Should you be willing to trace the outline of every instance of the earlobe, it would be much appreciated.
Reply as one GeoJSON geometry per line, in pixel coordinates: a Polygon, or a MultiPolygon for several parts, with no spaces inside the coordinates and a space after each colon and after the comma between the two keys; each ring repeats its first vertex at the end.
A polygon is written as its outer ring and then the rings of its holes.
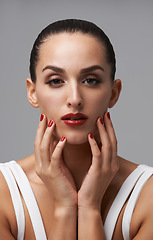
{"type": "Polygon", "coordinates": [[[32,82],[33,81],[29,78],[26,79],[27,87],[27,97],[29,102],[33,107],[38,108],[39,106],[36,93],[35,88],[35,84],[36,83],[32,82]]]}
{"type": "Polygon", "coordinates": [[[109,108],[112,108],[117,102],[119,98],[122,87],[121,80],[120,79],[116,79],[113,84],[112,91],[112,93],[111,98],[109,104],[109,108]]]}

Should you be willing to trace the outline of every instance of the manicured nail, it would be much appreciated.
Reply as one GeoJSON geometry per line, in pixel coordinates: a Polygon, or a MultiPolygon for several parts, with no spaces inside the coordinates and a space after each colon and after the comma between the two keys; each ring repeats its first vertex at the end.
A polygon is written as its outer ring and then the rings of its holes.
{"type": "Polygon", "coordinates": [[[93,136],[91,132],[90,135],[89,135],[92,140],[93,138],[93,136]]]}
{"type": "Polygon", "coordinates": [[[49,120],[51,121],[49,122],[48,127],[51,127],[53,124],[53,120],[49,120]]]}
{"type": "Polygon", "coordinates": [[[99,119],[99,120],[102,125],[103,123],[102,118],[99,119]]]}
{"type": "Polygon", "coordinates": [[[42,115],[41,113],[40,121],[42,121],[44,117],[43,113],[42,115]]]}
{"type": "Polygon", "coordinates": [[[64,135],[63,137],[62,135],[61,141],[63,142],[65,139],[64,135]]]}
{"type": "Polygon", "coordinates": [[[110,119],[110,113],[108,111],[107,114],[108,119],[110,119]]]}

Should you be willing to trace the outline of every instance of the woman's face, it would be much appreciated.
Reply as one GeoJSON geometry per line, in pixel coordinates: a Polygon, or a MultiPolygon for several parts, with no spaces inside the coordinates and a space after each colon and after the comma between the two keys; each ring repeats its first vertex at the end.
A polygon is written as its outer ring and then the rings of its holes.
{"type": "Polygon", "coordinates": [[[37,79],[35,85],[35,91],[41,113],[46,114],[48,121],[52,119],[56,124],[55,135],[59,138],[66,136],[68,143],[75,144],[80,144],[87,141],[87,135],[92,132],[95,137],[98,137],[98,130],[96,124],[97,118],[103,116],[110,104],[112,93],[113,84],[110,78],[110,73],[111,71],[110,66],[107,62],[105,55],[105,50],[101,43],[92,36],[81,33],[59,33],[61,34],[54,35],[48,38],[40,47],[38,63],[36,69],[36,75],[37,79]],[[84,115],[72,115],[77,113],[80,113],[84,115]],[[71,115],[65,116],[70,113],[71,115]]]}

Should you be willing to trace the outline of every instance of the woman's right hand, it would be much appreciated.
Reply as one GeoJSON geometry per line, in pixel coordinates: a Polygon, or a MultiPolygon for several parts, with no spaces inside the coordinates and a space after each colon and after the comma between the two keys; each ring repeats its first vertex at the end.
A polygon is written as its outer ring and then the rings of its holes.
{"type": "Polygon", "coordinates": [[[54,140],[53,132],[56,124],[52,121],[50,121],[47,127],[47,117],[43,114],[37,130],[35,142],[34,146],[35,146],[36,171],[37,174],[44,183],[48,189],[48,190],[53,198],[54,199],[55,209],[76,208],[77,206],[77,194],[75,184],[71,174],[65,165],[63,161],[62,154],[63,149],[66,142],[66,138],[62,137],[60,141],[58,142],[54,140]]]}

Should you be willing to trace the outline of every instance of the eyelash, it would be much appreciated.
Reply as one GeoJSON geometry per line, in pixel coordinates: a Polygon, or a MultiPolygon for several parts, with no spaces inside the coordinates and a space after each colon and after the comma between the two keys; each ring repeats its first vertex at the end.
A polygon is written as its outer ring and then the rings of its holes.
{"type": "Polygon", "coordinates": [[[99,85],[101,83],[101,80],[99,80],[100,79],[94,78],[94,77],[88,77],[88,78],[86,78],[85,80],[83,80],[83,83],[85,83],[86,81],[88,81],[88,83],[86,83],[85,85],[96,86],[99,85]],[[90,82],[90,83],[89,83],[90,82]],[[92,83],[91,83],[92,82],[92,83]]]}
{"type": "MultiPolygon", "coordinates": [[[[93,87],[99,85],[102,81],[96,78],[92,77],[87,77],[89,78],[84,78],[86,79],[81,82],[84,83],[84,84],[90,86],[88,87],[93,87]]],[[[63,83],[64,85],[64,81],[63,80],[59,78],[54,78],[56,79],[52,79],[47,82],[47,84],[53,87],[60,87],[63,83]]]]}
{"type": "Polygon", "coordinates": [[[63,80],[59,78],[54,78],[56,79],[52,79],[47,82],[47,84],[54,87],[54,86],[58,87],[57,86],[62,84],[65,82],[63,80]],[[60,83],[59,84],[59,82],[60,82],[60,83]]]}

